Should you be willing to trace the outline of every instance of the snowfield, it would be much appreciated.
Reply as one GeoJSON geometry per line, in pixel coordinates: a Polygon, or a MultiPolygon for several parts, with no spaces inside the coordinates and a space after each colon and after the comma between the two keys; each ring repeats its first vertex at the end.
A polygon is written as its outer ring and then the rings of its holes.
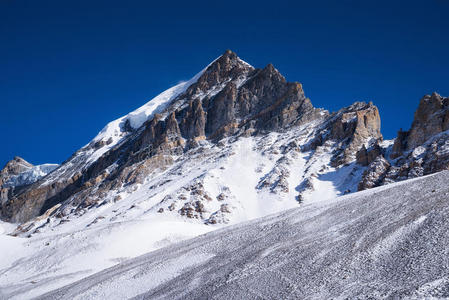
{"type": "MultiPolygon", "coordinates": [[[[449,187],[447,183],[449,172],[444,172],[327,200],[306,202],[298,208],[217,230],[189,240],[183,241],[132,259],[124,260],[119,264],[87,277],[79,273],[67,274],[53,281],[53,286],[27,278],[28,283],[18,276],[15,281],[18,285],[5,284],[1,278],[19,263],[24,268],[34,268],[20,259],[11,265],[0,262],[0,296],[6,299],[23,299],[41,295],[38,299],[124,299],[128,298],[145,299],[277,299],[376,298],[434,298],[449,297],[449,187]],[[67,282],[66,286],[57,288],[63,282],[67,282]],[[40,295],[46,290],[51,292],[40,295]]],[[[67,236],[52,240],[49,245],[40,248],[41,266],[33,259],[36,268],[58,263],[58,257],[65,254],[53,252],[53,245],[72,238],[74,243],[81,243],[97,234],[100,241],[103,237],[97,229],[89,238],[89,229],[75,233],[79,237],[67,236]]],[[[126,249],[131,238],[124,232],[121,238],[107,241],[92,242],[90,251],[105,255],[117,247],[114,242],[126,249]],[[104,248],[95,249],[100,243],[104,248]]],[[[16,256],[26,257],[14,238],[1,235],[1,245],[17,249],[16,256]]],[[[154,233],[150,227],[146,230],[136,226],[136,235],[140,240],[154,233]]],[[[66,256],[73,256],[72,264],[83,264],[84,260],[68,248],[66,256]]],[[[120,225],[116,225],[103,231],[120,231],[120,225]]],[[[132,247],[128,250],[130,256],[140,252],[132,247]]],[[[28,249],[28,254],[36,250],[28,249]]]]}

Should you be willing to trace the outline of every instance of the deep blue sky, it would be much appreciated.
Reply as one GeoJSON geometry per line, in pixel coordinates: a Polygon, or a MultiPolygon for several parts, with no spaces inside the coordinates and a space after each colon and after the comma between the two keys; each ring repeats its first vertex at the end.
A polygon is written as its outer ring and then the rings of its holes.
{"type": "Polygon", "coordinates": [[[449,97],[449,0],[407,1],[190,1],[89,1],[0,0],[0,126],[2,134],[0,150],[0,165],[4,164],[16,154],[34,163],[61,162],[96,135],[106,123],[127,113],[144,104],[147,100],[180,81],[188,79],[227,49],[233,50],[244,60],[256,67],[262,67],[272,62],[288,80],[301,82],[307,95],[315,106],[336,110],[357,100],[372,101],[380,108],[384,137],[393,138],[400,127],[408,129],[419,101],[423,95],[436,91],[449,97]]]}

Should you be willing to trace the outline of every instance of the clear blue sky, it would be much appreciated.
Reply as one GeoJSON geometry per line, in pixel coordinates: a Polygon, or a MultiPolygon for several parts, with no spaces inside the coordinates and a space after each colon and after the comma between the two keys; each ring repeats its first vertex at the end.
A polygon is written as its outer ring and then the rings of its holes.
{"type": "Polygon", "coordinates": [[[62,162],[78,149],[89,142],[106,123],[135,109],[157,94],[180,81],[188,79],[227,49],[235,51],[240,57],[256,67],[263,67],[268,63],[273,63],[289,81],[300,81],[314,105],[334,111],[357,100],[372,101],[380,108],[384,137],[393,138],[400,127],[408,129],[419,101],[423,95],[436,91],[449,97],[449,0],[407,1],[253,1],[120,1],[0,0],[0,125],[2,136],[0,147],[0,165],[4,164],[16,154],[34,163],[62,162]]]}

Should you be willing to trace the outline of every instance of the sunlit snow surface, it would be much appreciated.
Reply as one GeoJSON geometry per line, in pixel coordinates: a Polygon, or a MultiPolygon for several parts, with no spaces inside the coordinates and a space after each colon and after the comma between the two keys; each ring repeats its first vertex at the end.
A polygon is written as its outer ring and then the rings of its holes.
{"type": "MultiPolygon", "coordinates": [[[[229,299],[300,299],[416,298],[449,297],[449,257],[447,252],[449,241],[449,187],[447,183],[449,171],[365,191],[326,201],[311,202],[300,207],[263,218],[218,230],[188,241],[181,242],[127,261],[44,295],[43,299],[123,299],[135,297],[139,299],[201,299],[206,298],[229,299]]],[[[81,243],[85,252],[103,254],[108,258],[115,249],[132,249],[135,244],[124,234],[120,236],[121,224],[110,228],[97,229],[91,233],[87,230],[57,239],[42,239],[38,241],[23,241],[27,253],[41,251],[37,256],[46,260],[30,259],[26,265],[29,269],[44,268],[61,260],[60,256],[73,256],[68,264],[95,266],[88,258],[77,260],[76,251],[67,247],[67,253],[58,250],[57,244],[81,243]],[[115,243],[105,238],[105,234],[116,231],[115,243]]],[[[72,273],[56,279],[47,274],[53,284],[32,283],[34,277],[24,278],[17,274],[16,285],[0,285],[4,297],[29,298],[88,275],[72,266],[72,273]]],[[[158,233],[149,226],[145,232],[145,221],[135,221],[136,241],[158,233]]],[[[9,241],[2,235],[2,242],[9,241]]],[[[71,266],[61,265],[65,269],[71,266]]]]}

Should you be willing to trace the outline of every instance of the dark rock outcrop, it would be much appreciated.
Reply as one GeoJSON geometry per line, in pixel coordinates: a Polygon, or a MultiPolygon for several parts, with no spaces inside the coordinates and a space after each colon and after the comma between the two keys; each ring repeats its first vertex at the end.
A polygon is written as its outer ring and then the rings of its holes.
{"type": "Polygon", "coordinates": [[[206,114],[203,109],[202,105],[201,100],[197,99],[189,102],[188,107],[182,111],[178,118],[180,121],[180,132],[185,139],[190,139],[200,137],[205,137],[206,118],[206,114]]]}
{"type": "Polygon", "coordinates": [[[367,148],[363,144],[361,149],[356,153],[356,162],[361,165],[363,166],[367,166],[373,162],[378,156],[382,154],[382,149],[379,145],[377,141],[371,146],[367,148]]]}
{"type": "Polygon", "coordinates": [[[338,151],[334,153],[331,164],[335,167],[345,164],[355,159],[358,151],[365,145],[371,145],[383,139],[380,129],[380,117],[377,107],[371,103],[357,102],[352,105],[342,109],[329,117],[329,121],[325,125],[321,131],[312,141],[309,147],[313,149],[318,146],[323,145],[327,140],[337,144],[338,151]]]}
{"type": "Polygon", "coordinates": [[[364,189],[417,177],[434,173],[440,171],[449,169],[449,134],[447,131],[449,128],[449,98],[444,98],[434,92],[432,95],[427,95],[422,98],[416,111],[415,116],[409,131],[400,130],[397,137],[394,142],[389,157],[392,160],[389,162],[382,156],[386,149],[378,149],[373,149],[373,153],[370,158],[367,150],[361,149],[357,158],[358,162],[364,165],[377,154],[379,154],[363,175],[359,189],[364,189]]]}
{"type": "Polygon", "coordinates": [[[394,159],[398,157],[403,155],[403,151],[406,149],[407,145],[408,132],[407,131],[403,131],[402,128],[398,131],[398,133],[393,145],[391,155],[390,153],[390,158],[394,159]]]}

